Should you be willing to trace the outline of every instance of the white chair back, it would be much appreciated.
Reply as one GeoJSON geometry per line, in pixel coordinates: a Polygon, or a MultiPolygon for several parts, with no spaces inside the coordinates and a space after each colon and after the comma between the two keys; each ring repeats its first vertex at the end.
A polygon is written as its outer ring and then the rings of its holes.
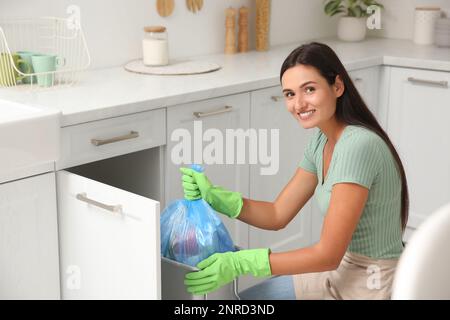
{"type": "Polygon", "coordinates": [[[407,245],[399,261],[394,279],[392,295],[392,299],[401,300],[430,299],[450,299],[450,203],[436,211],[415,231],[407,245]]]}

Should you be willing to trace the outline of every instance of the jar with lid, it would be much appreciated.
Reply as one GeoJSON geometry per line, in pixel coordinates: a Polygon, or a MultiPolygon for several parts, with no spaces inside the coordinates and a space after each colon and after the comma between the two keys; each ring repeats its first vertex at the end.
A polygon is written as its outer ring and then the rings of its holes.
{"type": "Polygon", "coordinates": [[[165,27],[161,26],[148,26],[144,28],[144,37],[142,41],[143,55],[143,63],[148,66],[159,66],[168,65],[169,61],[168,46],[168,37],[167,32],[165,27]]]}
{"type": "Polygon", "coordinates": [[[435,29],[434,31],[436,21],[441,15],[441,9],[438,7],[415,7],[414,25],[413,42],[420,45],[429,45],[434,43],[435,29]]]}

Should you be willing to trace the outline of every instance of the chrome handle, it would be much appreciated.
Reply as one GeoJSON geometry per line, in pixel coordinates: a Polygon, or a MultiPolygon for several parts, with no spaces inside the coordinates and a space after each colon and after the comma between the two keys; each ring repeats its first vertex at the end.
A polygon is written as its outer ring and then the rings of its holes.
{"type": "Polygon", "coordinates": [[[233,284],[233,291],[234,295],[237,300],[241,300],[241,297],[239,296],[238,283],[238,277],[234,279],[233,284]]]}
{"type": "Polygon", "coordinates": [[[87,203],[101,208],[114,213],[121,214],[122,214],[122,205],[107,205],[105,204],[92,199],[88,198],[86,193],[80,193],[75,196],[79,200],[87,203]]]}
{"type": "Polygon", "coordinates": [[[354,82],[359,82],[364,80],[362,78],[356,77],[358,78],[354,78],[353,81],[354,82]]]}
{"type": "Polygon", "coordinates": [[[215,111],[205,112],[193,112],[193,115],[197,118],[207,117],[210,116],[224,113],[231,112],[233,107],[231,106],[225,106],[225,107],[215,111]]]}
{"type": "Polygon", "coordinates": [[[408,81],[413,83],[420,84],[425,84],[437,86],[444,88],[448,88],[448,81],[437,81],[422,79],[420,79],[412,77],[408,77],[408,81]]]}
{"type": "Polygon", "coordinates": [[[131,131],[130,133],[125,135],[111,138],[107,139],[91,139],[91,143],[96,146],[99,146],[116,142],[125,140],[132,139],[139,137],[139,133],[135,131],[131,131]]]}
{"type": "Polygon", "coordinates": [[[271,96],[271,100],[276,101],[274,102],[278,102],[284,99],[284,97],[282,96],[271,96]]]}

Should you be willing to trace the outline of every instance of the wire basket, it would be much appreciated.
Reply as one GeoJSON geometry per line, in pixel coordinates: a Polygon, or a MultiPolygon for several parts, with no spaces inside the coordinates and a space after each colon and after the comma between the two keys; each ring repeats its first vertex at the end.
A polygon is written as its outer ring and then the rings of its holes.
{"type": "Polygon", "coordinates": [[[80,78],[81,71],[87,69],[90,64],[90,57],[85,38],[78,20],[52,17],[42,17],[40,18],[16,18],[0,19],[0,87],[14,87],[27,89],[36,88],[51,88],[61,86],[70,86],[76,83],[80,78]]]}

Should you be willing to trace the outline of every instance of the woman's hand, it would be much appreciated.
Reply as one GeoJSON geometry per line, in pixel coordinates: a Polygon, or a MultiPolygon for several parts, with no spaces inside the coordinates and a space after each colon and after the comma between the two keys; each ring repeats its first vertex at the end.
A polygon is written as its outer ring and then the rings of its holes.
{"type": "Polygon", "coordinates": [[[254,249],[250,250],[243,250],[235,252],[217,253],[200,262],[197,267],[202,270],[186,274],[184,283],[187,287],[188,292],[198,295],[205,294],[217,290],[222,286],[232,281],[238,276],[250,273],[259,277],[272,275],[269,260],[269,249],[254,249]]]}
{"type": "Polygon", "coordinates": [[[182,184],[184,191],[185,198],[188,200],[197,200],[205,197],[212,185],[206,176],[203,172],[198,172],[192,169],[188,168],[180,168],[182,175],[182,184]]]}
{"type": "Polygon", "coordinates": [[[211,205],[212,208],[217,211],[226,215],[231,218],[235,218],[239,215],[243,205],[243,200],[241,194],[237,192],[228,191],[221,187],[212,185],[206,176],[203,172],[198,172],[192,169],[186,168],[180,168],[182,175],[182,182],[185,198],[189,200],[196,200],[202,198],[211,205]]]}

